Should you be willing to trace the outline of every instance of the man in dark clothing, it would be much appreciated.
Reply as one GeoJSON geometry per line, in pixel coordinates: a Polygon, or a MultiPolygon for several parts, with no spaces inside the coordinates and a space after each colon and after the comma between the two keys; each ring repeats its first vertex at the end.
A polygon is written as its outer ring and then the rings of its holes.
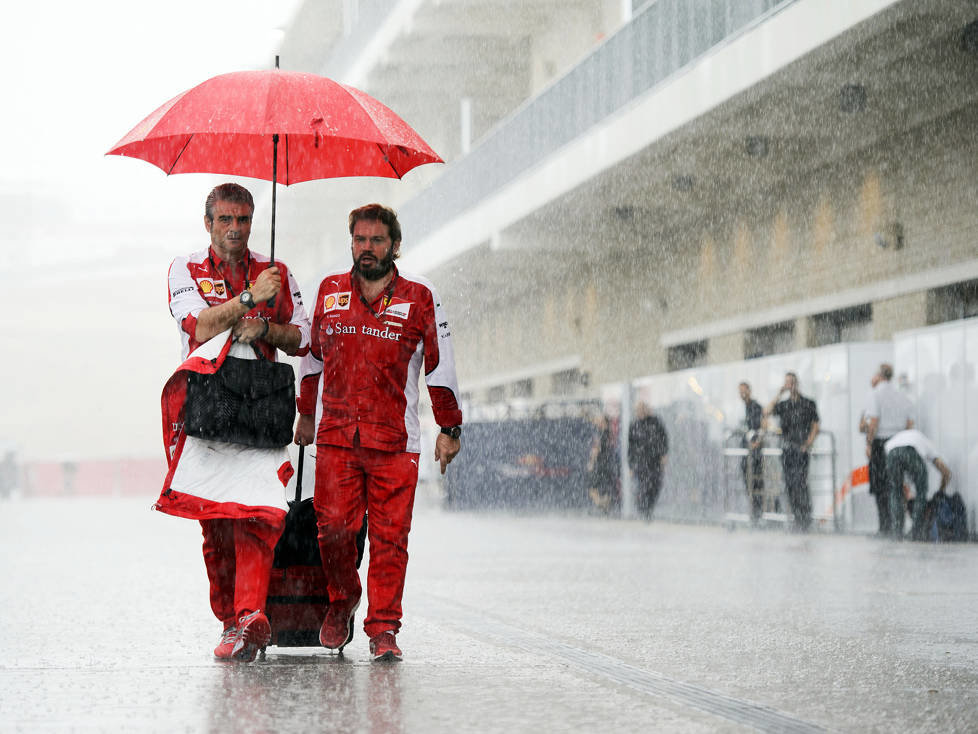
{"type": "Polygon", "coordinates": [[[785,488],[798,530],[806,531],[810,528],[812,520],[812,509],[808,483],[809,451],[819,431],[819,418],[815,402],[799,394],[797,375],[790,372],[785,375],[785,382],[778,394],[765,410],[765,419],[772,414],[780,419],[782,439],[782,462],[785,488]],[[786,392],[789,397],[780,400],[786,392]]]}
{"type": "Polygon", "coordinates": [[[629,439],[628,456],[629,466],[637,480],[636,507],[640,516],[646,519],[650,519],[661,489],[662,479],[662,472],[668,452],[668,438],[662,423],[645,403],[640,402],[636,407],[636,417],[629,429],[629,439]]]}
{"type": "Polygon", "coordinates": [[[870,491],[876,498],[879,520],[879,535],[890,535],[895,518],[891,517],[889,484],[886,475],[887,458],[884,448],[887,441],[898,433],[913,427],[913,407],[909,399],[892,384],[893,368],[885,362],[871,380],[873,388],[861,425],[866,436],[866,454],[868,459],[870,491]]]}
{"type": "Polygon", "coordinates": [[[740,396],[745,404],[744,432],[741,447],[748,449],[748,454],[741,461],[741,467],[750,506],[751,522],[756,522],[760,519],[763,509],[764,490],[762,445],[763,435],[763,410],[760,404],[752,398],[750,384],[742,381],[739,385],[740,396]]]}

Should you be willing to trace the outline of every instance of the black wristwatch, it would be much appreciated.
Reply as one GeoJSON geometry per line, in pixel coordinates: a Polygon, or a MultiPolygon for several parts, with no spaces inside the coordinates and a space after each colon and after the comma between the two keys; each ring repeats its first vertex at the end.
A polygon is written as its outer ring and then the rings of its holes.
{"type": "Polygon", "coordinates": [[[461,426],[455,425],[457,426],[441,427],[440,432],[454,439],[458,440],[460,436],[461,432],[461,426]]]}
{"type": "Polygon", "coordinates": [[[249,290],[245,290],[239,295],[239,299],[241,303],[250,309],[255,306],[255,301],[253,295],[249,290]]]}

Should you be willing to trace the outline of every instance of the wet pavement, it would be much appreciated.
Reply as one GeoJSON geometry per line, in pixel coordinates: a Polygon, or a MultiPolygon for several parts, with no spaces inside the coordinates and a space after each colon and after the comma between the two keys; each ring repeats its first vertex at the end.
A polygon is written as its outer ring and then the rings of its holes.
{"type": "Polygon", "coordinates": [[[147,511],[152,499],[14,499],[0,503],[0,623],[0,731],[420,732],[677,731],[681,732],[978,731],[978,546],[900,544],[859,536],[815,535],[567,516],[448,513],[422,497],[412,533],[400,664],[371,663],[361,628],[342,657],[317,648],[269,648],[266,657],[251,664],[218,663],[210,656],[221,629],[210,613],[197,524],[147,511]]]}

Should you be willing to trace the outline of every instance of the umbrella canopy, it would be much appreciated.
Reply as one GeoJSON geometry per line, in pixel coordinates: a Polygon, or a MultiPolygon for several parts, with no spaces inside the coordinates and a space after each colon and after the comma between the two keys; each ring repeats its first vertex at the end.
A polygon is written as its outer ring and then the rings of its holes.
{"type": "Polygon", "coordinates": [[[269,180],[287,185],[315,179],[352,176],[400,177],[421,164],[443,161],[414,130],[386,106],[360,90],[314,74],[275,70],[237,72],[216,76],[175,97],[148,116],[109,150],[108,154],[140,158],[157,166],[168,174],[196,172],[228,174],[269,180]]]}

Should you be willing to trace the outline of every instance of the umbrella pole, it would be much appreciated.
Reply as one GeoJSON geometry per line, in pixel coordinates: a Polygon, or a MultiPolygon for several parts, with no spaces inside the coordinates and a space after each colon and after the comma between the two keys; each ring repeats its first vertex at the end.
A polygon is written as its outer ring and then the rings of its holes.
{"type": "Polygon", "coordinates": [[[275,232],[276,222],[275,218],[276,214],[276,195],[277,173],[277,150],[279,137],[278,134],[273,134],[273,162],[272,195],[271,226],[270,253],[271,264],[275,264],[275,232]]]}

